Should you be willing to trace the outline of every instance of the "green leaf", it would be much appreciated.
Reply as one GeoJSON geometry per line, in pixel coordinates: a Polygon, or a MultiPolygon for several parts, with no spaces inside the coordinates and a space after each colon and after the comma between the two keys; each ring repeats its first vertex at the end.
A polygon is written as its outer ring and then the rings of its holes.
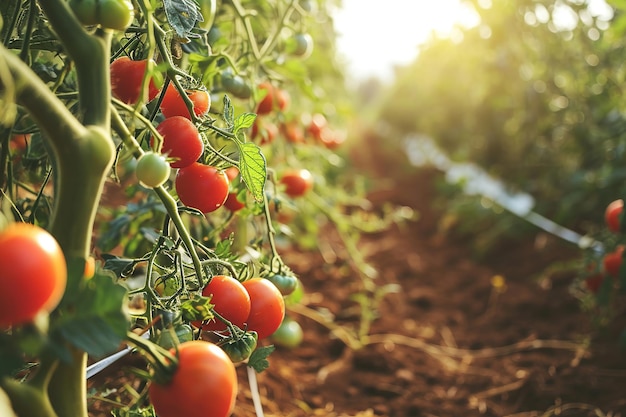
{"type": "Polygon", "coordinates": [[[224,106],[223,117],[229,129],[231,129],[234,125],[234,109],[228,96],[224,94],[223,102],[224,106]]]}
{"type": "Polygon", "coordinates": [[[241,176],[246,186],[257,201],[262,201],[267,173],[267,167],[266,160],[259,146],[250,142],[246,143],[236,140],[240,153],[239,168],[241,176]]]}
{"type": "Polygon", "coordinates": [[[181,309],[182,317],[185,322],[210,320],[214,318],[214,316],[211,310],[214,306],[211,302],[211,297],[207,297],[198,295],[193,295],[190,299],[183,301],[180,308],[181,309]]]}
{"type": "Polygon", "coordinates": [[[66,305],[61,316],[53,323],[52,334],[61,336],[70,343],[94,357],[101,357],[117,350],[124,338],[129,327],[129,319],[127,311],[127,293],[125,288],[116,284],[109,275],[96,274],[93,278],[89,280],[71,300],[66,300],[66,305]]]}
{"type": "Polygon", "coordinates": [[[252,367],[258,374],[262,372],[269,367],[269,362],[267,359],[269,356],[276,348],[272,345],[262,347],[258,347],[252,354],[249,359],[248,366],[252,367]]]}
{"type": "Polygon", "coordinates": [[[114,255],[108,254],[102,254],[102,257],[105,261],[103,267],[104,269],[112,271],[117,277],[124,277],[129,276],[133,273],[136,263],[137,263],[135,259],[126,258],[122,258],[114,255]]]}
{"type": "Polygon", "coordinates": [[[233,133],[237,134],[238,131],[249,128],[253,125],[256,118],[256,114],[252,113],[243,113],[236,118],[234,122],[233,133]]]}
{"type": "Polygon", "coordinates": [[[192,0],[163,0],[164,7],[168,21],[176,33],[179,38],[197,37],[197,35],[192,36],[191,31],[194,27],[197,21],[203,21],[198,4],[192,0]]]}

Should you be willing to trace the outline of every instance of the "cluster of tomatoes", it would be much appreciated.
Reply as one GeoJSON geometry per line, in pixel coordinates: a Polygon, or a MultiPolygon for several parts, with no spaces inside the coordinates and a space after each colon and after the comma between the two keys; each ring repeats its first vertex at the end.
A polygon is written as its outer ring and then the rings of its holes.
{"type": "MultiPolygon", "coordinates": [[[[620,272],[622,267],[624,251],[626,247],[624,244],[617,244],[613,249],[603,255],[602,260],[602,266],[599,271],[594,271],[585,278],[585,284],[589,291],[593,293],[597,293],[601,287],[606,281],[607,276],[616,280],[620,276],[620,272]]],[[[621,198],[611,202],[606,208],[604,217],[606,226],[608,230],[616,234],[623,233],[622,225],[626,224],[623,220],[623,212],[624,202],[621,198]]]]}

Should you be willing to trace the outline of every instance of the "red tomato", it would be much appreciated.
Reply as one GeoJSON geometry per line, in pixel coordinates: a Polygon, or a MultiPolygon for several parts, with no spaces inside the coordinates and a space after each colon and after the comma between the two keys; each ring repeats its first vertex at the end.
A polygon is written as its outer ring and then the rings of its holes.
{"type": "MultiPolygon", "coordinates": [[[[176,88],[173,84],[169,84],[161,103],[161,110],[164,116],[167,118],[175,116],[182,116],[191,119],[189,111],[183,99],[176,88]]],[[[209,92],[202,90],[191,90],[186,92],[193,104],[193,111],[196,116],[201,116],[207,113],[210,107],[211,102],[209,92]]]]}
{"type": "Polygon", "coordinates": [[[251,129],[251,139],[254,139],[260,136],[259,145],[263,145],[272,143],[277,135],[279,131],[278,127],[274,123],[270,121],[257,118],[254,123],[251,129]]]}
{"type": "Polygon", "coordinates": [[[620,220],[621,215],[623,210],[624,202],[621,198],[610,203],[607,207],[605,211],[605,222],[610,231],[616,232],[620,232],[621,227],[620,220]]]}
{"type": "Polygon", "coordinates": [[[227,197],[226,201],[224,202],[224,206],[228,209],[233,212],[239,211],[245,207],[245,203],[241,201],[237,198],[238,194],[237,192],[230,192],[227,197]]]}
{"type": "Polygon", "coordinates": [[[160,384],[155,381],[151,383],[148,389],[149,398],[158,417],[227,417],[233,413],[238,388],[236,371],[234,365],[225,352],[215,344],[205,341],[197,340],[182,343],[172,353],[177,354],[178,360],[177,368],[171,380],[165,384],[160,384]]]}
{"type": "Polygon", "coordinates": [[[256,113],[259,115],[263,115],[268,114],[273,110],[274,104],[274,94],[275,96],[274,87],[268,82],[264,82],[258,85],[258,89],[267,91],[265,95],[258,104],[256,113]]]}
{"type": "Polygon", "coordinates": [[[285,193],[291,197],[299,197],[303,195],[313,187],[313,177],[309,170],[303,169],[292,169],[284,172],[279,182],[285,186],[285,193]]]}
{"type": "Polygon", "coordinates": [[[226,175],[230,182],[234,181],[237,177],[239,174],[239,170],[236,166],[233,166],[226,168],[224,171],[226,175]]]}
{"type": "Polygon", "coordinates": [[[625,247],[621,245],[611,252],[606,254],[603,259],[603,265],[605,270],[609,275],[613,276],[617,276],[619,273],[623,259],[623,254],[625,247]]]}
{"type": "Polygon", "coordinates": [[[346,139],[344,135],[342,135],[328,127],[324,127],[319,134],[319,139],[322,144],[327,148],[332,150],[338,148],[346,139]]]}
{"type": "Polygon", "coordinates": [[[604,276],[601,272],[596,274],[592,275],[585,278],[585,284],[588,289],[593,293],[597,293],[604,280],[604,276]]]}
{"type": "MultiPolygon", "coordinates": [[[[161,152],[171,158],[176,160],[170,163],[172,168],[183,168],[188,166],[197,161],[202,154],[204,149],[204,144],[200,135],[195,125],[187,118],[180,116],[173,116],[166,119],[157,126],[157,130],[163,138],[163,142],[161,152]]],[[[153,137],[151,141],[151,146],[155,146],[153,137]]]]}
{"type": "Polygon", "coordinates": [[[26,150],[26,148],[31,137],[31,134],[14,134],[11,138],[9,145],[9,149],[15,153],[20,153],[26,150]]]}
{"type": "Polygon", "coordinates": [[[317,113],[312,115],[308,121],[307,128],[308,133],[312,136],[317,140],[320,140],[320,135],[322,131],[327,125],[327,121],[324,115],[320,114],[321,113],[317,113]]]}
{"type": "MultiPolygon", "coordinates": [[[[131,60],[128,56],[123,56],[113,61],[110,66],[110,72],[112,95],[116,98],[127,104],[134,104],[138,101],[141,89],[142,82],[147,66],[147,60],[131,60]]],[[[158,95],[159,89],[151,78],[150,80],[144,101],[150,101],[158,95]]]]}
{"type": "MultiPolygon", "coordinates": [[[[244,286],[237,280],[233,277],[221,275],[213,276],[208,285],[203,289],[202,294],[207,297],[212,296],[211,302],[214,306],[213,308],[217,313],[242,329],[250,313],[250,297],[244,286]]],[[[202,326],[203,330],[220,331],[227,330],[227,326],[220,320],[216,318],[215,320],[204,324],[200,322],[191,322],[196,327],[202,326]]]]}
{"type": "Polygon", "coordinates": [[[291,101],[291,99],[289,93],[285,90],[276,88],[275,93],[276,105],[279,110],[284,112],[288,107],[291,101]]]}
{"type": "Polygon", "coordinates": [[[257,277],[245,281],[243,285],[250,295],[251,307],[250,314],[247,320],[247,329],[251,331],[256,331],[260,340],[269,336],[276,331],[284,319],[285,313],[285,305],[282,295],[275,285],[266,279],[257,277]]]}
{"type": "Polygon", "coordinates": [[[281,127],[282,127],[282,131],[286,139],[291,143],[300,143],[304,142],[304,132],[302,127],[297,122],[292,120],[284,123],[281,127]]]}
{"type": "Polygon", "coordinates": [[[225,173],[218,170],[214,167],[202,164],[198,162],[195,162],[187,167],[179,169],[175,179],[175,187],[180,201],[187,206],[195,208],[205,213],[213,212],[223,205],[227,197],[229,190],[229,182],[225,173]]]}
{"type": "Polygon", "coordinates": [[[67,265],[62,251],[56,240],[46,230],[28,223],[13,223],[6,227],[0,234],[0,302],[0,326],[7,326],[20,324],[32,321],[39,312],[49,313],[57,306],[61,299],[65,290],[67,279],[67,265]]]}

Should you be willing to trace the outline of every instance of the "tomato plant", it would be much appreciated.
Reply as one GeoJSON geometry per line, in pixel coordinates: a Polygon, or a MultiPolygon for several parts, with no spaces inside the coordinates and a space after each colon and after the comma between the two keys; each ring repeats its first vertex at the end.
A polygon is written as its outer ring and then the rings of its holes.
{"type": "MultiPolygon", "coordinates": [[[[142,88],[143,79],[146,74],[148,64],[148,60],[132,60],[127,56],[123,56],[113,61],[110,66],[111,90],[114,97],[127,104],[134,104],[139,100],[142,88]]],[[[151,101],[157,96],[159,90],[151,76],[149,79],[147,90],[144,95],[143,101],[151,101]]]]}
{"type": "MultiPolygon", "coordinates": [[[[251,304],[250,297],[244,286],[233,277],[222,275],[215,275],[202,291],[202,295],[210,297],[213,305],[213,310],[236,326],[243,328],[246,321],[250,313],[251,304]]],[[[202,327],[203,330],[218,331],[228,330],[226,324],[217,317],[203,324],[196,322],[193,324],[197,327],[202,327]]]]}
{"type": "MultiPolygon", "coordinates": [[[[172,159],[171,166],[174,168],[183,168],[188,166],[197,161],[203,153],[204,148],[204,144],[196,126],[187,118],[182,116],[173,116],[164,120],[157,126],[157,130],[163,139],[161,153],[172,159]]],[[[151,146],[155,146],[154,136],[151,141],[151,146]]]]}
{"type": "Polygon", "coordinates": [[[140,184],[148,188],[153,188],[161,186],[169,179],[171,170],[170,165],[162,155],[152,152],[147,152],[138,159],[135,169],[136,176],[140,184]]]}
{"type": "Polygon", "coordinates": [[[255,277],[242,283],[250,296],[251,307],[249,316],[247,320],[247,329],[257,333],[260,340],[269,336],[278,329],[283,320],[285,313],[285,307],[283,297],[279,290],[269,281],[263,278],[255,277]]]}
{"type": "Polygon", "coordinates": [[[224,204],[228,195],[229,182],[225,173],[212,166],[205,165],[199,162],[195,162],[187,167],[179,169],[175,179],[175,186],[177,194],[181,202],[187,206],[198,209],[204,213],[209,213],[215,211],[224,204]]]}
{"type": "Polygon", "coordinates": [[[153,381],[149,387],[149,397],[159,417],[227,417],[233,412],[238,386],[235,368],[232,362],[223,350],[216,345],[206,341],[191,341],[180,344],[175,352],[177,359],[177,364],[172,379],[163,382],[153,381]]]}
{"type": "Polygon", "coordinates": [[[284,172],[280,178],[280,183],[284,186],[284,190],[287,195],[291,197],[301,197],[313,187],[314,180],[311,172],[306,169],[292,169],[284,172]]]}
{"type": "Polygon", "coordinates": [[[0,232],[0,284],[4,289],[0,294],[0,326],[18,325],[33,320],[38,313],[48,313],[54,309],[60,301],[66,286],[67,276],[66,261],[58,243],[47,231],[37,226],[25,223],[13,223],[0,232]]]}
{"type": "MultiPolygon", "coordinates": [[[[185,117],[191,120],[191,115],[185,102],[177,89],[173,84],[169,84],[166,90],[160,107],[163,114],[166,118],[177,116],[185,117]]],[[[203,116],[208,112],[211,105],[211,101],[209,93],[203,90],[189,90],[185,92],[193,105],[193,111],[196,116],[203,116]]]]}
{"type": "Polygon", "coordinates": [[[624,203],[622,199],[612,201],[606,208],[605,213],[605,222],[610,231],[617,232],[621,232],[621,221],[624,203]]]}

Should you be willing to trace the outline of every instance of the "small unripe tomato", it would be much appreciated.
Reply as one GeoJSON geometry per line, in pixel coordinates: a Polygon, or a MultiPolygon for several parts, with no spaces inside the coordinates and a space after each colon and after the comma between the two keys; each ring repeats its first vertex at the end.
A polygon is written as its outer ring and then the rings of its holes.
{"type": "Polygon", "coordinates": [[[153,152],[147,152],[139,159],[136,165],[135,170],[137,178],[142,186],[149,188],[155,188],[164,184],[170,176],[171,168],[164,156],[153,152]]]}
{"type": "Polygon", "coordinates": [[[129,27],[133,20],[134,16],[134,8],[131,1],[127,0],[97,0],[96,14],[99,25],[104,28],[113,30],[124,31],[129,27]]]}

